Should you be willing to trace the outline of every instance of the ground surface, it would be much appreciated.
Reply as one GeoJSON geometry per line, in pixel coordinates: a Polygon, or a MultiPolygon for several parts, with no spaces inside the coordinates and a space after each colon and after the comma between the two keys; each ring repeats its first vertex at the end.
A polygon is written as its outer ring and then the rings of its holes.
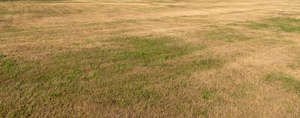
{"type": "Polygon", "coordinates": [[[82,0],[28,1],[0,1],[0,117],[163,117],[201,117],[238,118],[242,117],[257,118],[300,118],[300,0],[82,0]]]}

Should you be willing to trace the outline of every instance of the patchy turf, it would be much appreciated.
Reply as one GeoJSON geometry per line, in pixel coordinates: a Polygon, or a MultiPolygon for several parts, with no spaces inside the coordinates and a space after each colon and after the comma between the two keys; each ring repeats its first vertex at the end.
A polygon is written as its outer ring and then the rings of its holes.
{"type": "MultiPolygon", "coordinates": [[[[107,49],[99,48],[83,49],[79,51],[64,53],[51,58],[50,60],[36,63],[34,62],[20,62],[10,59],[1,60],[1,72],[2,82],[8,85],[1,87],[1,91],[13,91],[23,97],[19,98],[10,98],[7,102],[2,104],[2,108],[7,109],[1,112],[7,116],[34,116],[39,114],[32,111],[61,106],[63,108],[50,110],[49,112],[57,113],[61,110],[73,112],[74,102],[72,98],[78,98],[82,99],[87,97],[89,102],[105,107],[129,108],[134,106],[138,108],[135,109],[145,109],[142,107],[147,107],[147,109],[153,109],[162,103],[158,103],[171,94],[178,94],[179,90],[187,84],[184,80],[180,80],[179,77],[188,77],[191,73],[200,69],[207,69],[219,67],[219,61],[216,59],[207,59],[196,61],[179,61],[183,56],[189,54],[193,51],[203,49],[202,46],[195,46],[182,43],[178,40],[167,37],[154,38],[134,37],[125,37],[123,38],[114,38],[108,41],[113,43],[117,48],[107,49]],[[24,99],[28,94],[33,95],[39,93],[39,97],[34,101],[24,99]],[[8,109],[17,109],[14,112],[6,111],[8,109]],[[22,82],[22,84],[14,85],[15,82],[22,82]],[[170,63],[173,59],[178,64],[170,63]],[[136,106],[136,104],[143,104],[143,106],[136,106]],[[29,109],[34,105],[36,109],[29,109]],[[171,82],[174,86],[167,85],[171,82]],[[10,106],[12,103],[17,103],[13,106],[10,106]],[[42,66],[45,64],[49,65],[46,67],[42,66]],[[33,91],[24,92],[29,89],[33,91]],[[21,103],[17,102],[23,99],[21,103]],[[167,91],[164,87],[168,87],[167,91]],[[13,88],[9,87],[16,86],[13,88]],[[24,87],[27,89],[22,89],[24,87]]],[[[205,99],[210,96],[205,92],[205,99]]],[[[58,114],[63,116],[71,114],[58,114]]],[[[168,104],[168,101],[163,102],[168,104]]],[[[194,60],[198,60],[196,57],[194,60]]]]}
{"type": "Polygon", "coordinates": [[[271,82],[275,82],[279,81],[284,87],[285,88],[286,88],[291,91],[295,92],[300,98],[300,81],[299,81],[294,78],[287,75],[281,73],[277,74],[276,73],[272,73],[272,74],[267,75],[265,79],[267,80],[265,81],[271,82]]]}
{"type": "Polygon", "coordinates": [[[196,118],[227,117],[233,118],[246,117],[300,117],[299,76],[299,24],[298,9],[299,2],[295,1],[273,0],[269,1],[233,0],[224,1],[220,0],[209,1],[201,0],[127,0],[123,1],[109,0],[91,1],[81,0],[55,1],[21,1],[0,2],[0,117],[180,117],[196,118]]]}

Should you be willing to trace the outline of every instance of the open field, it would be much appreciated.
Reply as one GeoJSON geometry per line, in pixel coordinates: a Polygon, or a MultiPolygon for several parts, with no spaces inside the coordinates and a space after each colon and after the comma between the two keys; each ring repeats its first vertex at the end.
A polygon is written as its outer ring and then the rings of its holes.
{"type": "Polygon", "coordinates": [[[0,0],[0,118],[57,117],[108,117],[135,117],[222,118],[300,118],[300,0],[294,0],[36,0],[0,0]]]}

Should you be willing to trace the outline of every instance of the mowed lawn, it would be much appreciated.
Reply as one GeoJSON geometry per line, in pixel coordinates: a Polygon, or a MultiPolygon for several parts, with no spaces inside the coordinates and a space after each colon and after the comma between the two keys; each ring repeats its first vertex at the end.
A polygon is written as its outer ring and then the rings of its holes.
{"type": "Polygon", "coordinates": [[[0,0],[0,118],[32,118],[43,117],[114,118],[120,117],[131,118],[141,117],[152,118],[176,118],[300,118],[300,1],[296,0],[35,0],[0,0]]]}

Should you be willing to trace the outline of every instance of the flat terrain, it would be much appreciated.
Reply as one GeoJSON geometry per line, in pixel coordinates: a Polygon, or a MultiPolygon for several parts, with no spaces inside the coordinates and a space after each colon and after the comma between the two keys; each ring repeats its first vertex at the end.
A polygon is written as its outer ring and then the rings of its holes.
{"type": "Polygon", "coordinates": [[[300,0],[294,0],[39,0],[35,1],[27,0],[21,1],[1,0],[0,5],[0,118],[24,118],[47,117],[51,118],[74,117],[88,118],[95,117],[124,117],[133,118],[137,117],[206,118],[300,118],[300,0]]]}

